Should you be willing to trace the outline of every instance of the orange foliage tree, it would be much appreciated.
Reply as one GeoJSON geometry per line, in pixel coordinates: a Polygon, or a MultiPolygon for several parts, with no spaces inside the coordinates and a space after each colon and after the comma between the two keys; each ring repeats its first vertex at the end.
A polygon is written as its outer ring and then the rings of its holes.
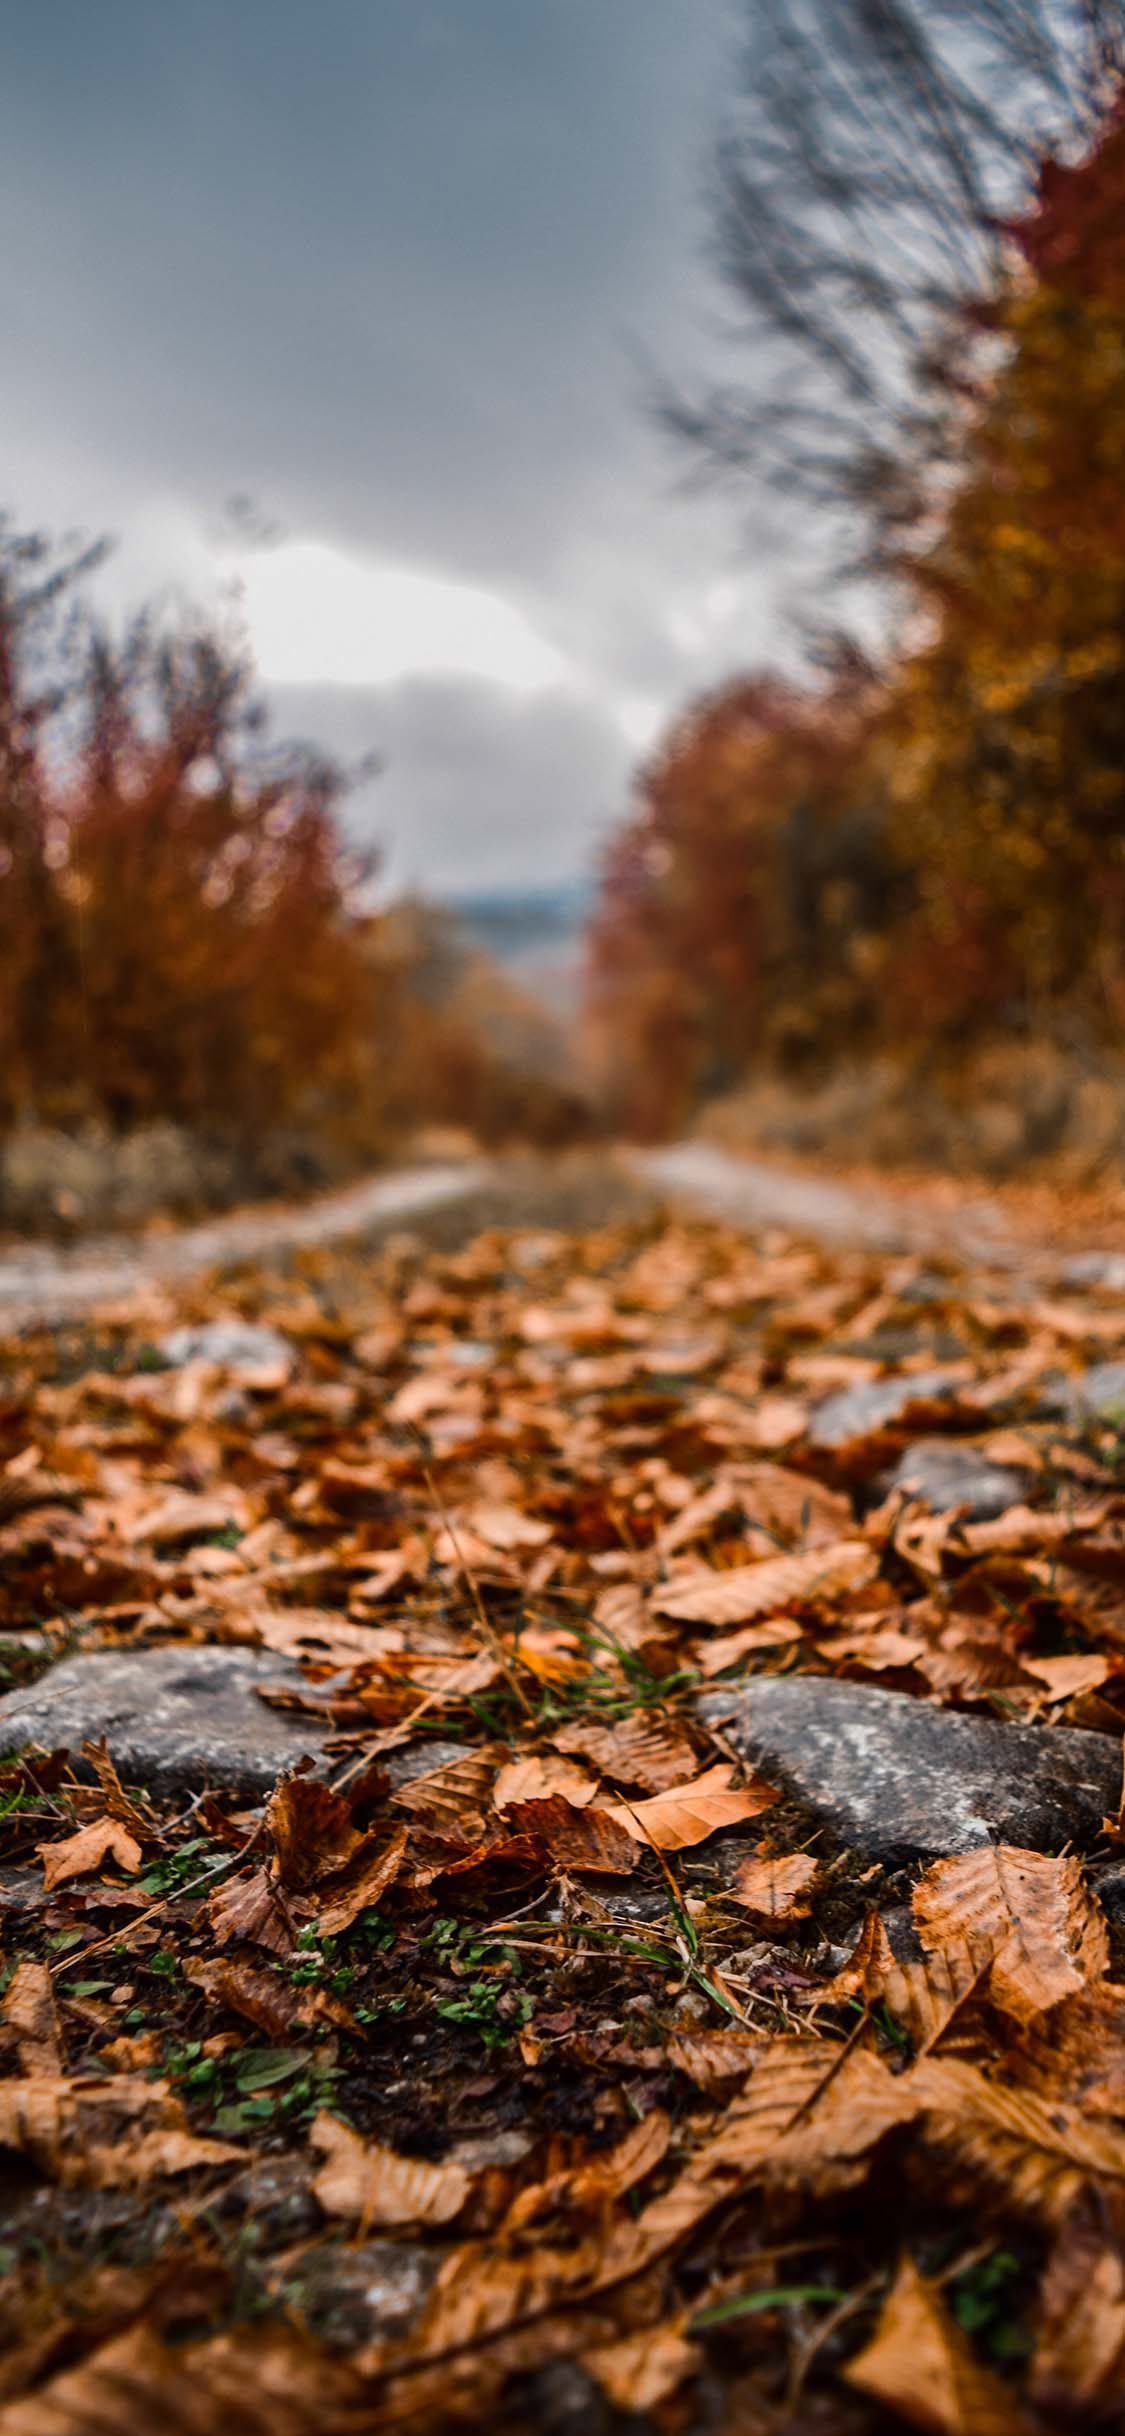
{"type": "Polygon", "coordinates": [[[203,629],[162,636],[142,619],[119,647],[67,609],[91,558],[57,556],[43,540],[4,531],[0,543],[0,1114],[67,1120],[95,1113],[118,1127],[160,1115],[192,1125],[249,1130],[313,1114],[351,1120],[372,1090],[373,980],[353,884],[334,821],[343,773],[308,750],[270,750],[244,658],[203,629]]]}
{"type": "Polygon", "coordinates": [[[915,636],[876,680],[861,671],[802,691],[762,676],[734,685],[687,713],[640,781],[637,813],[610,850],[593,941],[593,999],[624,1116],[648,1130],[679,1121],[692,1101],[758,1067],[833,1057],[863,1044],[959,1053],[1001,1030],[1057,1034],[1074,1045],[1120,1045],[1125,1016],[1125,105],[1118,103],[1081,159],[1044,166],[1033,207],[1009,228],[1004,271],[987,300],[964,307],[961,339],[934,385],[944,394],[945,462],[957,469],[938,496],[932,487],[898,569],[915,636]]]}
{"type": "Polygon", "coordinates": [[[592,1029],[623,1120],[645,1132],[681,1117],[699,1095],[724,1089],[757,1060],[800,1066],[816,1053],[824,1031],[855,1040],[870,1028],[871,972],[898,880],[885,845],[880,807],[878,707],[867,672],[857,662],[827,687],[802,689],[770,677],[747,678],[689,710],[640,779],[635,816],[609,849],[591,944],[592,1029]]]}

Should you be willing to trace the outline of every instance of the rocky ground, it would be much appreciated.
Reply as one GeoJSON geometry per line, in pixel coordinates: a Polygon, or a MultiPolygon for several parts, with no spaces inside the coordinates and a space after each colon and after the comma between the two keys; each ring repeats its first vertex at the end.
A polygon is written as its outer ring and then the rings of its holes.
{"type": "Polygon", "coordinates": [[[181,1254],[112,1302],[13,1305],[0,1357],[0,1934],[3,1950],[0,2436],[327,2436],[384,2427],[565,2431],[1027,2431],[1119,2425],[1125,2385],[1125,1486],[1120,1252],[1016,1256],[991,1236],[741,1205],[737,1222],[660,1211],[650,1177],[583,1165],[476,1178],[412,1228],[342,1241],[235,1237],[205,1275],[181,1254]]]}

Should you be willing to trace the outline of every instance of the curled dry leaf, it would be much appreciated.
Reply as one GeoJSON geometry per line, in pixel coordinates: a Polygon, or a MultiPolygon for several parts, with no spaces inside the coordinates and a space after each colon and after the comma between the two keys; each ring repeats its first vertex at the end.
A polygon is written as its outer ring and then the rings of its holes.
{"type": "Polygon", "coordinates": [[[650,2110],[614,2147],[590,2158],[585,2164],[561,2171],[541,2184],[529,2186],[517,2194],[504,2223],[507,2231],[516,2230],[551,2208],[564,2206],[595,2214],[602,2212],[645,2179],[664,2158],[671,2136],[671,2120],[661,2109],[650,2110]]]}
{"type": "Polygon", "coordinates": [[[31,2076],[60,2073],[63,2061],[61,2037],[50,1972],[44,1963],[29,1959],[17,1963],[7,1987],[0,2008],[5,2029],[16,2041],[23,2073],[31,2076]]]}
{"type": "Polygon", "coordinates": [[[708,2093],[730,2087],[736,2081],[745,2079],[761,2050],[762,2042],[754,2031],[732,2028],[677,2032],[669,2039],[666,2051],[668,2060],[694,2082],[698,2088],[708,2093]]]}
{"type": "Polygon", "coordinates": [[[480,1834],[485,1812],[490,1805],[496,1773],[510,1757],[506,1743],[486,1745],[466,1752],[464,1756],[414,1778],[398,1788],[392,1797],[397,1808],[408,1810],[432,1833],[480,1834]]]}
{"type": "Polygon", "coordinates": [[[194,1961],[186,1967],[186,1977],[215,2003],[235,2013],[278,2043],[303,2019],[301,2000],[285,1979],[238,1958],[220,1958],[194,1961]]]}
{"type": "Polygon", "coordinates": [[[559,1729],[554,1738],[557,1749],[566,1753],[575,1752],[589,1760],[603,1776],[620,1785],[638,1786],[648,1792],[659,1792],[683,1782],[697,1762],[688,1735],[674,1723],[654,1722],[634,1716],[612,1726],[576,1722],[559,1729]]]}
{"type": "Polygon", "coordinates": [[[505,1809],[514,1804],[548,1800],[555,1795],[561,1796],[574,1808],[581,1808],[594,1801],[597,1794],[597,1783],[573,1763],[560,1756],[532,1754],[525,1758],[512,1761],[501,1768],[493,1788],[493,1804],[498,1809],[505,1809]]]}
{"type": "Polygon", "coordinates": [[[693,1654],[694,1662],[706,1680],[721,1673],[746,1657],[761,1651],[777,1650],[801,1641],[804,1636],[801,1625],[791,1618],[781,1616],[696,1646],[693,1654]]]}
{"type": "Polygon", "coordinates": [[[541,1838],[552,1857],[563,1868],[615,1875],[631,1875],[638,1866],[637,1839],[609,1808],[589,1806],[578,1809],[557,1794],[548,1799],[510,1804],[507,1818],[523,1833],[541,1838]]]}
{"type": "Polygon", "coordinates": [[[689,1783],[663,1792],[632,1805],[608,1804],[606,1814],[636,1840],[664,1851],[673,1851],[696,1845],[721,1828],[734,1825],[757,1816],[780,1798],[776,1789],[757,1779],[737,1788],[730,1784],[734,1770],[730,1763],[718,1763],[689,1783]]]}
{"type": "Polygon", "coordinates": [[[45,2075],[0,2083],[0,2145],[29,2156],[42,2171],[65,2187],[126,2188],[150,2179],[243,2159],[244,2151],[223,2141],[195,2137],[188,2131],[181,2106],[163,2083],[127,2075],[90,2081],[45,2075]]]}
{"type": "Polygon", "coordinates": [[[1055,2228],[1062,2224],[1090,2178],[1116,2186],[1125,2185],[1125,2132],[1089,2114],[1084,2107],[1032,2089],[990,2080],[976,2066],[955,2057],[927,2057],[905,2075],[923,2119],[926,2141],[970,2195],[1000,2199],[1008,2210],[1055,2228]]]}
{"type": "Polygon", "coordinates": [[[798,1854],[773,1858],[751,1857],[741,1864],[733,1886],[725,1890],[728,1896],[764,1923],[783,1924],[809,1915],[809,1897],[819,1874],[816,1859],[808,1854],[798,1854]]]}
{"type": "Polygon", "coordinates": [[[44,1862],[44,1890],[50,1892],[68,1880],[100,1871],[110,1859],[131,1875],[139,1869],[142,1856],[141,1846],[126,1826],[113,1817],[105,1816],[90,1822],[62,1841],[36,1847],[44,1862]]]}
{"type": "Polygon", "coordinates": [[[1047,2264],[1039,2295],[1038,2332],[1031,2377],[1032,2397],[1042,2410],[1072,2417],[1079,2412],[1103,2414],[1118,2408],[1125,2378],[1125,2262],[1119,2245],[1087,2217],[1078,2215],[1065,2226],[1047,2264]]]}
{"type": "Polygon", "coordinates": [[[387,1842],[375,1836],[366,1840],[342,1873],[324,1886],[317,1897],[317,1923],[322,1936],[338,1936],[366,1911],[374,1908],[401,1871],[407,1851],[408,1830],[404,1827],[394,1831],[387,1842]]]}
{"type": "Polygon", "coordinates": [[[585,2353],[584,2364],[610,2402],[619,2410],[632,2413],[647,2413],[676,2393],[689,2376],[695,2374],[703,2362],[699,2347],[685,2338],[679,2323],[651,2329],[585,2353]]]}
{"type": "Polygon", "coordinates": [[[907,2258],[884,2304],[873,2338],[843,2371],[850,2384],[901,2414],[910,2425],[939,2436],[1030,2436],[1029,2423],[997,2375],[980,2361],[933,2284],[926,2282],[907,2258]]]}
{"type": "Polygon", "coordinates": [[[346,1799],[320,1780],[308,1775],[296,1775],[280,1781],[266,1806],[265,1825],[274,1847],[278,1878],[285,1889],[306,1890],[347,1864],[361,1840],[346,1799]]]}
{"type": "Polygon", "coordinates": [[[1086,1887],[1079,1860],[1044,1856],[1007,1846],[988,1847],[935,1863],[914,1889],[912,1904],[919,1935],[928,1953],[949,1955],[955,1971],[987,1969],[990,2001],[1022,2023],[1103,1977],[1108,1963],[1108,1933],[1100,1905],[1086,1887]]]}
{"type": "Polygon", "coordinates": [[[834,1978],[818,1991],[820,2002],[839,2003],[858,1997],[870,2005],[883,2001],[895,2021],[907,2031],[916,2053],[925,2054],[936,2045],[970,1999],[978,1993],[988,1968],[988,1958],[977,1959],[968,1947],[959,1944],[916,1959],[900,1961],[894,1956],[883,1920],[877,1911],[870,1911],[853,1954],[834,1978]]]}
{"type": "Polygon", "coordinates": [[[843,1540],[799,1554],[764,1558],[760,1562],[723,1571],[700,1570],[663,1585],[653,1596],[656,1612],[684,1622],[735,1626],[797,1603],[809,1604],[834,1598],[872,1582],[879,1569],[879,1553],[864,1541],[843,1540]]]}
{"type": "Polygon", "coordinates": [[[358,2221],[361,2232],[374,2227],[447,2224],[462,2210],[472,2182],[464,2167],[453,2163],[434,2165],[404,2156],[376,2142],[366,2143],[356,2132],[333,2116],[321,2112],[311,2126],[310,2143],[326,2160],[314,2178],[312,2189],[325,2213],[358,2221]]]}
{"type": "Polygon", "coordinates": [[[268,1865],[232,1877],[215,1889],[206,1905],[210,1929],[219,1945],[238,1938],[278,1954],[288,1954],[293,1948],[303,1914],[297,1916],[268,1865]]]}

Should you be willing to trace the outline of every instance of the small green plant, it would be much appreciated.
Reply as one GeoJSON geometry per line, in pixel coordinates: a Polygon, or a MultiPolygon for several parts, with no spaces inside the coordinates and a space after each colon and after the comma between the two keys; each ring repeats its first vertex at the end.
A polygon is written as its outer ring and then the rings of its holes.
{"type": "Polygon", "coordinates": [[[1032,2338],[1022,2319],[1022,2284],[1026,2273],[1022,2262],[1013,2252],[1000,2248],[973,2264],[950,2284],[950,2304],[957,2323],[996,2361],[1017,2361],[1025,2358],[1032,2348],[1032,2338]]]}
{"type": "Polygon", "coordinates": [[[153,1862],[136,1882],[141,1893],[156,1896],[172,1893],[203,1875],[210,1859],[224,1857],[222,1850],[209,1837],[197,1836],[187,1840],[174,1851],[153,1862]]]}

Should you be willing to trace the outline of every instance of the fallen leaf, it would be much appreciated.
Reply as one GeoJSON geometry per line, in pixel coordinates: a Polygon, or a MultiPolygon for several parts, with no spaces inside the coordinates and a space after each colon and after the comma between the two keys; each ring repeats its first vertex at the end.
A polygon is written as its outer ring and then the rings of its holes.
{"type": "Polygon", "coordinates": [[[1029,2436],[1029,2423],[998,2376],[981,2362],[932,2283],[925,2282],[912,2262],[906,2259],[884,2303],[874,2335],[843,2371],[848,2383],[901,2414],[911,2425],[939,2436],[1029,2436]]]}
{"type": "Polygon", "coordinates": [[[654,1793],[683,1782],[695,1762],[694,1750],[686,1734],[675,1724],[649,1721],[634,1715],[613,1726],[574,1722],[560,1729],[553,1738],[559,1751],[576,1752],[589,1759],[602,1775],[620,1785],[636,1785],[654,1793]]]}
{"type": "Polygon", "coordinates": [[[115,1818],[105,1816],[89,1823],[61,1842],[36,1846],[44,1865],[44,1890],[49,1893],[67,1880],[100,1871],[110,1859],[131,1875],[139,1869],[142,1857],[141,1846],[128,1828],[115,1818]]]}
{"type": "Polygon", "coordinates": [[[608,2345],[599,2346],[583,2355],[584,2364],[610,2402],[619,2410],[633,2414],[650,2412],[677,2392],[686,2379],[701,2368],[703,2356],[699,2347],[685,2338],[678,2324],[655,2328],[608,2345]]]}
{"type": "Polygon", "coordinates": [[[821,1602],[867,1585],[879,1570],[879,1554],[863,1541],[844,1540],[797,1555],[778,1556],[723,1571],[701,1570],[664,1585],[654,1594],[653,1605],[658,1613],[683,1621],[715,1625],[737,1625],[793,1604],[821,1602]]]}
{"type": "Polygon", "coordinates": [[[668,1852],[696,1845],[721,1828],[737,1824],[759,1815],[780,1798],[776,1790],[757,1778],[738,1788],[729,1783],[734,1772],[731,1763],[718,1763],[689,1783],[657,1794],[633,1805],[607,1804],[605,1813],[637,1841],[668,1852]]]}
{"type": "Polygon", "coordinates": [[[355,2131],[328,2113],[318,2114],[310,2130],[310,2144],[327,2160],[314,2177],[312,2190],[326,2214],[358,2221],[361,2235],[372,2227],[446,2224],[460,2212],[469,2194],[472,2179],[463,2167],[453,2163],[433,2165],[403,2156],[376,2142],[365,2142],[355,2131]]]}
{"type": "Polygon", "coordinates": [[[50,1972],[45,1963],[28,1959],[17,1963],[7,1986],[0,2009],[5,2029],[16,2040],[22,2071],[29,2076],[61,2073],[63,2061],[61,2037],[50,1972]]]}
{"type": "Polygon", "coordinates": [[[558,1794],[573,1808],[582,1808],[596,1799],[598,1785],[586,1773],[564,1758],[547,1755],[532,1754],[527,1757],[508,1762],[500,1771],[493,1786],[492,1799],[496,1809],[504,1809],[514,1804],[548,1800],[558,1794]]]}
{"type": "Polygon", "coordinates": [[[733,1886],[724,1890],[727,1896],[766,1923],[783,1924],[809,1915],[809,1896],[819,1874],[819,1865],[810,1854],[796,1854],[772,1859],[754,1856],[741,1863],[733,1886]]]}
{"type": "Polygon", "coordinates": [[[987,1966],[987,1992],[993,2003],[1022,2023],[1104,1976],[1108,1961],[1108,1936],[1102,1910],[1085,1885],[1080,1861],[1074,1858],[1055,1858],[1004,1846],[988,1847],[935,1863],[914,1888],[912,1906],[921,1941],[929,1953],[957,1957],[956,1965],[979,1973],[987,1966]]]}
{"type": "Polygon", "coordinates": [[[637,1840],[611,1809],[593,1806],[577,1808],[557,1794],[548,1799],[510,1804],[507,1812],[511,1823],[523,1833],[542,1838],[553,1859],[565,1868],[619,1875],[631,1875],[638,1865],[637,1840]]]}

